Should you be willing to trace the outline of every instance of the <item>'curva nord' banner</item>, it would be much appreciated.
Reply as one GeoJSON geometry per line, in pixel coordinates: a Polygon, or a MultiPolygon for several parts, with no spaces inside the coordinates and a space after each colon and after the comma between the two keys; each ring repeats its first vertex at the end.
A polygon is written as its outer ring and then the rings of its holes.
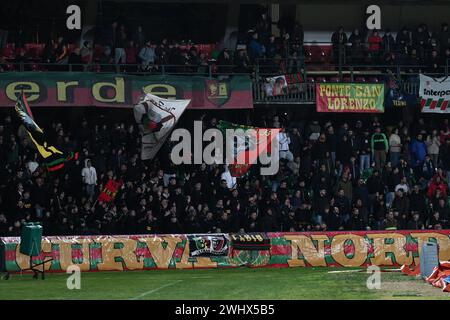
{"type": "Polygon", "coordinates": [[[450,108],[448,108],[450,100],[450,77],[438,78],[433,78],[420,74],[420,84],[419,93],[421,109],[423,113],[450,113],[450,108]]]}
{"type": "MultiPolygon", "coordinates": [[[[33,258],[36,263],[51,257],[54,260],[44,266],[48,271],[65,271],[69,265],[77,264],[82,271],[158,269],[214,268],[246,266],[261,267],[297,267],[318,266],[355,267],[371,265],[386,266],[415,265],[419,263],[419,256],[423,243],[429,241],[439,243],[439,260],[444,261],[450,260],[450,230],[423,230],[418,231],[328,232],[292,233],[265,233],[270,241],[270,247],[262,246],[260,250],[239,250],[233,247],[233,242],[237,239],[235,235],[230,237],[231,243],[229,250],[221,250],[222,255],[193,256],[189,250],[197,250],[198,246],[190,245],[189,235],[143,235],[121,236],[85,236],[47,237],[43,238],[41,255],[33,258]]],[[[20,237],[0,238],[0,260],[4,260],[5,269],[14,272],[29,267],[29,257],[21,254],[19,246],[20,237]]],[[[241,240],[236,247],[243,245],[241,240]]],[[[259,232],[255,237],[262,237],[259,232]]]]}
{"type": "Polygon", "coordinates": [[[167,99],[190,99],[189,109],[220,109],[253,108],[253,101],[251,83],[249,76],[243,75],[232,76],[227,79],[219,79],[196,76],[162,76],[158,75],[144,76],[117,74],[104,74],[85,72],[81,73],[75,72],[22,72],[18,73],[0,73],[0,107],[14,106],[18,94],[23,90],[27,97],[28,102],[33,106],[53,107],[64,106],[131,107],[143,93],[149,93],[167,99]]]}
{"type": "Polygon", "coordinates": [[[341,83],[316,83],[316,100],[317,112],[333,112],[356,113],[384,113],[384,99],[385,95],[384,90],[384,84],[341,83]]]}

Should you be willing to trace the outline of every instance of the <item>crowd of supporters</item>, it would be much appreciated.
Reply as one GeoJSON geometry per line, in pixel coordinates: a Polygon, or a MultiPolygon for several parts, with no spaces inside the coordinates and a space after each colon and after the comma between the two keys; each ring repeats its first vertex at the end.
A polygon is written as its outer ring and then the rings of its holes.
{"type": "MultiPolygon", "coordinates": [[[[62,122],[54,121],[45,129],[48,136],[54,138],[52,142],[59,150],[80,152],[79,160],[70,162],[60,171],[46,172],[42,162],[28,140],[18,135],[19,124],[14,117],[7,115],[0,123],[0,236],[18,236],[22,222],[41,221],[45,235],[164,233],[342,230],[430,229],[449,228],[450,207],[448,197],[450,179],[450,126],[447,118],[436,126],[430,126],[422,118],[408,126],[400,121],[396,127],[382,125],[376,116],[352,123],[307,121],[281,116],[261,117],[247,122],[262,127],[281,127],[285,129],[280,134],[280,171],[274,176],[261,176],[257,165],[253,166],[249,173],[235,181],[224,165],[189,165],[173,166],[169,157],[171,144],[167,142],[154,161],[142,162],[139,155],[140,144],[138,131],[133,121],[113,122],[103,118],[82,120],[81,125],[72,130],[62,122]],[[96,200],[109,178],[124,182],[112,204],[96,200]]],[[[217,126],[217,118],[203,119],[205,129],[217,126]]]]}
{"type": "Polygon", "coordinates": [[[370,31],[363,35],[358,28],[353,30],[349,37],[342,27],[338,28],[333,34],[331,40],[333,47],[333,53],[334,61],[337,62],[341,59],[348,63],[359,64],[405,65],[412,66],[426,66],[428,72],[439,72],[439,68],[445,65],[450,58],[450,31],[447,23],[442,23],[439,30],[429,31],[427,25],[422,23],[418,25],[416,29],[411,30],[406,27],[404,27],[395,34],[389,29],[383,31],[377,30],[370,31]]]}
{"type": "MultiPolygon", "coordinates": [[[[52,70],[69,70],[64,65],[73,65],[72,71],[94,70],[99,71],[118,71],[113,65],[134,65],[139,67],[123,67],[120,71],[136,71],[161,72],[161,65],[186,66],[164,70],[169,71],[206,73],[209,65],[219,66],[213,71],[225,73],[237,72],[252,73],[256,64],[264,65],[263,73],[295,73],[303,71],[309,52],[305,52],[303,27],[297,23],[288,27],[279,23],[280,33],[278,37],[271,33],[271,24],[268,16],[263,13],[253,29],[234,34],[222,45],[217,46],[212,52],[206,52],[188,40],[163,39],[159,41],[153,40],[150,34],[140,26],[130,30],[116,21],[102,28],[94,41],[84,41],[82,45],[68,44],[62,36],[55,40],[49,39],[39,56],[29,54],[25,48],[24,36],[19,33],[14,40],[15,47],[14,58],[8,60],[4,57],[0,57],[0,69],[8,70],[8,62],[29,64],[23,68],[30,71],[33,67],[32,62],[37,62],[63,65],[52,70]]],[[[414,72],[440,72],[450,58],[450,31],[447,23],[442,23],[440,30],[429,31],[426,24],[419,24],[416,29],[403,28],[395,32],[388,30],[355,30],[349,32],[340,27],[332,34],[330,41],[332,45],[332,63],[337,64],[370,65],[402,65],[427,67],[414,72]]]]}

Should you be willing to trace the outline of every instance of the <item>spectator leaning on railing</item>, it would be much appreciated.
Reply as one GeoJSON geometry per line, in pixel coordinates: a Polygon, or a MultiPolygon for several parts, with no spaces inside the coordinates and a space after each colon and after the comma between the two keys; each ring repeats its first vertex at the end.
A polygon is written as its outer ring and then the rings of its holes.
{"type": "Polygon", "coordinates": [[[343,54],[344,49],[345,51],[345,46],[347,42],[347,36],[342,26],[341,25],[332,35],[331,40],[333,47],[333,59],[335,63],[338,63],[339,61],[340,54],[343,54]]]}
{"type": "Polygon", "coordinates": [[[115,64],[125,64],[126,62],[126,52],[125,50],[127,38],[127,34],[125,30],[125,26],[124,25],[120,25],[119,29],[115,35],[114,50],[114,58],[115,64]]]}
{"type": "Polygon", "coordinates": [[[150,71],[152,68],[155,62],[155,50],[152,46],[151,41],[147,41],[145,45],[139,52],[138,56],[141,62],[141,69],[144,71],[150,71]]]}
{"type": "Polygon", "coordinates": [[[380,55],[382,47],[382,43],[383,41],[381,37],[379,35],[378,30],[373,30],[371,35],[368,38],[368,49],[372,63],[379,63],[380,59],[380,55]]]}

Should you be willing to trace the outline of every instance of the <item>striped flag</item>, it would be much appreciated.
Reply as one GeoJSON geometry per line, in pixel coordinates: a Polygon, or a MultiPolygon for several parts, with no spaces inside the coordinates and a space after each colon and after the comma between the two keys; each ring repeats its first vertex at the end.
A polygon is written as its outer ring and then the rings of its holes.
{"type": "Polygon", "coordinates": [[[262,152],[268,152],[273,149],[271,143],[278,143],[277,136],[280,129],[268,128],[261,128],[241,125],[221,120],[218,122],[218,128],[225,136],[227,135],[226,130],[231,129],[236,130],[241,129],[245,132],[249,129],[255,130],[256,137],[250,137],[245,141],[241,141],[236,145],[241,146],[234,149],[234,163],[228,164],[232,177],[242,177],[248,172],[253,164],[257,163],[257,159],[262,152]],[[245,159],[245,163],[239,163],[238,158],[245,159]]]}
{"type": "Polygon", "coordinates": [[[448,107],[450,100],[450,77],[438,78],[433,78],[420,74],[420,86],[419,91],[420,103],[421,111],[425,113],[450,113],[450,109],[448,107]]]}
{"type": "Polygon", "coordinates": [[[66,153],[59,150],[54,146],[50,144],[44,134],[44,132],[37,124],[34,120],[31,110],[24,94],[23,93],[18,97],[15,109],[16,113],[20,119],[27,132],[28,136],[41,156],[44,160],[44,165],[48,171],[56,171],[63,168],[66,162],[78,159],[78,152],[74,152],[66,153]]]}

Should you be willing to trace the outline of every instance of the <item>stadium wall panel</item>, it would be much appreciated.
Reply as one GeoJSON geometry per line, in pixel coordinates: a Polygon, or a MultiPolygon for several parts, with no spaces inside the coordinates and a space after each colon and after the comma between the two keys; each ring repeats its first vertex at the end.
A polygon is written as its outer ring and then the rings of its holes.
{"type": "MultiPolygon", "coordinates": [[[[267,233],[266,235],[270,240],[270,250],[234,250],[232,241],[227,255],[213,256],[191,257],[188,235],[127,235],[99,236],[67,236],[43,237],[41,254],[33,259],[36,263],[49,258],[54,259],[45,265],[46,271],[63,272],[72,264],[78,265],[82,271],[112,271],[154,269],[176,269],[223,268],[243,266],[256,267],[305,267],[318,266],[357,267],[371,265],[386,266],[417,265],[422,244],[426,241],[436,242],[439,246],[439,257],[441,261],[450,261],[450,230],[422,230],[418,231],[324,232],[296,233],[267,233]]],[[[6,271],[16,272],[29,267],[29,257],[20,253],[20,237],[3,237],[0,241],[4,247],[0,260],[4,260],[6,271]]]]}

